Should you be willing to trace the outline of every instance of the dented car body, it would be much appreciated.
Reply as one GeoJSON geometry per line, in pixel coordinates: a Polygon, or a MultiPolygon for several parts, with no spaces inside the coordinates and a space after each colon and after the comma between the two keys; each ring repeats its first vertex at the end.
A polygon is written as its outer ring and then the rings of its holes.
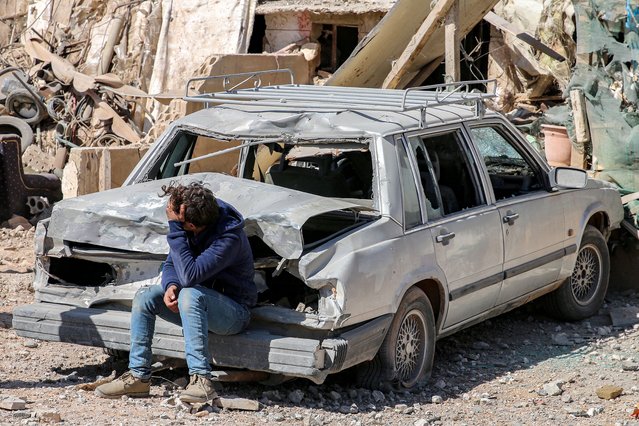
{"type": "MultiPolygon", "coordinates": [[[[121,188],[62,201],[56,205],[50,219],[39,224],[36,231],[36,302],[15,308],[13,323],[18,335],[128,351],[130,302],[139,287],[159,283],[162,263],[168,254],[166,217],[159,187],[172,181],[199,180],[243,214],[254,257],[259,301],[247,330],[235,336],[210,336],[212,364],[322,381],[327,375],[356,365],[376,363],[382,368],[362,368],[362,378],[369,383],[390,380],[409,388],[429,375],[436,339],[548,293],[559,314],[569,319],[587,316],[599,307],[607,286],[607,238],[623,217],[617,191],[572,169],[551,169],[502,116],[477,109],[481,97],[470,107],[462,95],[443,103],[431,91],[411,92],[373,89],[307,88],[292,86],[235,91],[217,105],[177,120],[153,146],[121,188]],[[310,104],[288,94],[288,89],[315,96],[310,104]]],[[[154,354],[184,358],[181,328],[159,320],[153,345],[154,354]]]]}

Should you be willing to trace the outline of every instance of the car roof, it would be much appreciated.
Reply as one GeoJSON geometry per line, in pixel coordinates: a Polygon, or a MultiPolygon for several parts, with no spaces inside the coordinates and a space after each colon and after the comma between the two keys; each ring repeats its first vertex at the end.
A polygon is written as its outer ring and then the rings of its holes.
{"type": "MultiPolygon", "coordinates": [[[[241,138],[260,137],[278,138],[284,135],[293,139],[358,139],[382,136],[408,131],[434,127],[478,118],[478,104],[489,95],[470,93],[452,93],[423,90],[403,90],[284,85],[246,89],[187,97],[188,101],[213,102],[219,105],[195,112],[178,120],[175,125],[179,127],[201,129],[211,133],[241,138]]],[[[496,116],[495,112],[486,112],[487,115],[496,116]]]]}

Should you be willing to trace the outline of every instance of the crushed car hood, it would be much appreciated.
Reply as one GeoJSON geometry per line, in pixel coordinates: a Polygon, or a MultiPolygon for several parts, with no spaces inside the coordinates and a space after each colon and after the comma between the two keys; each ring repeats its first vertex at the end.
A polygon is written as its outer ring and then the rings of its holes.
{"type": "Polygon", "coordinates": [[[165,235],[169,231],[165,211],[166,199],[159,196],[162,186],[174,181],[184,182],[201,181],[218,197],[234,206],[245,217],[245,230],[249,236],[257,236],[279,255],[288,259],[300,258],[304,245],[301,228],[309,218],[328,212],[341,210],[372,211],[371,207],[344,200],[327,198],[289,189],[215,173],[202,173],[181,177],[147,182],[64,200],[55,205],[47,232],[48,236],[55,239],[78,243],[85,243],[112,249],[160,254],[167,254],[169,250],[165,235]]]}

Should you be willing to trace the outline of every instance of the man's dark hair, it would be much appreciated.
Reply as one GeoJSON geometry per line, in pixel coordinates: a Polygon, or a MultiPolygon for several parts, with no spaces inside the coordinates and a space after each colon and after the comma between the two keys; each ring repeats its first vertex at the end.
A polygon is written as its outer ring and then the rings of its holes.
{"type": "Polygon", "coordinates": [[[185,221],[189,222],[198,227],[215,224],[219,217],[219,207],[216,199],[210,189],[204,187],[202,183],[197,182],[193,182],[187,185],[175,184],[172,182],[168,185],[163,185],[161,189],[163,193],[159,196],[170,196],[169,200],[170,208],[178,215],[182,204],[186,205],[184,216],[185,221]]]}

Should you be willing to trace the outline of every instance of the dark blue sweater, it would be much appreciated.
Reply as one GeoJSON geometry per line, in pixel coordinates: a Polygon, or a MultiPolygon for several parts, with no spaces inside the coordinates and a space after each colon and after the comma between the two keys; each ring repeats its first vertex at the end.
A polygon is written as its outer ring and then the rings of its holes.
{"type": "Polygon", "coordinates": [[[167,236],[170,252],[163,266],[162,285],[165,291],[171,283],[180,288],[191,287],[197,285],[213,288],[249,308],[257,303],[257,291],[254,282],[254,271],[252,254],[247,237],[243,229],[244,221],[240,213],[230,205],[218,199],[219,209],[219,219],[217,223],[208,227],[196,235],[184,230],[181,222],[169,220],[169,232],[167,236]]]}

